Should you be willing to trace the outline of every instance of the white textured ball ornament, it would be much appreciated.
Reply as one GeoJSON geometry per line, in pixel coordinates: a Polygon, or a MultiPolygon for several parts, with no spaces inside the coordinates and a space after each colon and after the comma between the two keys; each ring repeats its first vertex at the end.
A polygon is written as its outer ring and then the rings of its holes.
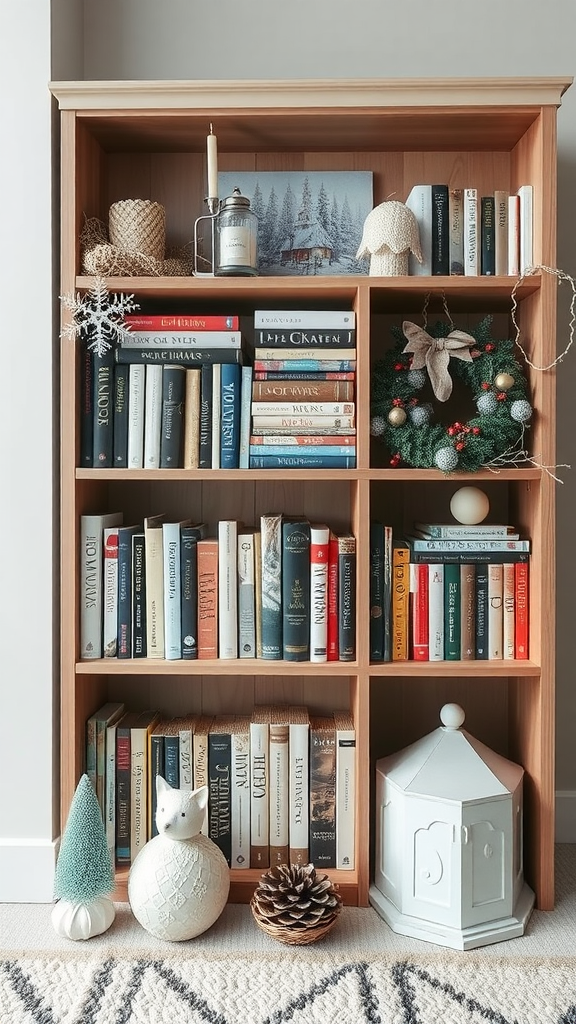
{"type": "Polygon", "coordinates": [[[458,456],[453,447],[447,447],[438,450],[435,454],[434,459],[435,465],[443,472],[448,473],[454,470],[458,464],[458,456]]]}
{"type": "Polygon", "coordinates": [[[450,510],[455,519],[459,522],[466,525],[474,525],[482,522],[486,517],[489,511],[490,505],[487,495],[477,487],[465,486],[456,491],[453,495],[450,502],[450,510]]]}
{"type": "Polygon", "coordinates": [[[532,408],[527,400],[523,399],[520,399],[513,402],[510,409],[510,415],[512,419],[519,423],[526,423],[531,419],[532,413],[532,408]]]}
{"type": "Polygon", "coordinates": [[[155,937],[171,941],[180,941],[194,938],[210,928],[221,914],[227,902],[230,885],[229,867],[224,856],[213,841],[198,832],[203,824],[208,795],[208,786],[203,786],[193,792],[173,789],[160,777],[156,777],[157,803],[156,823],[160,834],[147,843],[137,856],[130,870],[128,882],[128,897],[133,914],[142,926],[155,937]]]}
{"type": "Polygon", "coordinates": [[[417,369],[408,371],[407,378],[408,382],[412,389],[417,390],[421,390],[424,386],[428,377],[424,370],[417,369]]]}
{"type": "Polygon", "coordinates": [[[487,393],[480,395],[476,401],[476,405],[479,413],[482,415],[491,415],[496,412],[498,405],[497,400],[493,392],[487,392],[487,393]]]}
{"type": "Polygon", "coordinates": [[[370,427],[370,431],[371,435],[376,437],[381,436],[384,432],[386,425],[386,420],[381,416],[374,416],[371,420],[370,427]]]}
{"type": "Polygon", "coordinates": [[[409,411],[409,417],[413,425],[418,427],[428,425],[431,419],[430,410],[426,404],[412,407],[409,411]]]}

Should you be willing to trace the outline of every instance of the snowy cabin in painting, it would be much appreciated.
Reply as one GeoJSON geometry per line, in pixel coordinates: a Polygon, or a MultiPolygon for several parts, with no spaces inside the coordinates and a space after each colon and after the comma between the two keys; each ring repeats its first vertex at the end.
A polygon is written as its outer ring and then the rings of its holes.
{"type": "Polygon", "coordinates": [[[298,223],[292,236],[284,241],[281,250],[281,264],[306,264],[319,266],[326,262],[330,262],[333,254],[333,244],[329,235],[319,222],[310,224],[298,223]]]}

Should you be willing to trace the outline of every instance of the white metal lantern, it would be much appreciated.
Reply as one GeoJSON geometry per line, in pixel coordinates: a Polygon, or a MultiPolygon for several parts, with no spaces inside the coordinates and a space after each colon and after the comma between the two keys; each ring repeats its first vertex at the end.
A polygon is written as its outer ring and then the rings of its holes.
{"type": "Polygon", "coordinates": [[[442,726],[404,750],[376,762],[376,860],[374,884],[370,887],[370,902],[394,931],[452,948],[467,949],[523,935],[535,898],[523,877],[522,838],[522,767],[495,753],[461,728],[465,715],[457,704],[446,704],[441,711],[442,726]]]}

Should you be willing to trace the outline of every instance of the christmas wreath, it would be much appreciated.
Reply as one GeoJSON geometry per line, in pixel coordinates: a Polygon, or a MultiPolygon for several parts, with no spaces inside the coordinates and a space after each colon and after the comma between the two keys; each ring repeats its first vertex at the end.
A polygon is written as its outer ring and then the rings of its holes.
{"type": "Polygon", "coordinates": [[[514,343],[510,340],[494,340],[491,336],[492,317],[486,317],[470,334],[455,330],[440,321],[428,331],[408,321],[403,322],[402,329],[392,328],[397,342],[375,366],[372,375],[371,413],[371,433],[383,440],[391,454],[390,465],[439,469],[443,472],[464,471],[473,472],[488,464],[498,464],[498,459],[510,453],[521,440],[533,412],[528,397],[528,386],[521,367],[514,357],[514,343]],[[435,399],[445,403],[452,394],[452,374],[471,390],[477,414],[466,422],[452,421],[447,424],[436,422],[433,403],[419,394],[429,382],[435,399]]]}

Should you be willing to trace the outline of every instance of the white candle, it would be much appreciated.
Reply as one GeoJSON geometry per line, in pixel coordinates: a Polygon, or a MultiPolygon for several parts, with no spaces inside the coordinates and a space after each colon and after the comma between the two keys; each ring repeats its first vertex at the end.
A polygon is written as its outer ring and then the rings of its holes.
{"type": "Polygon", "coordinates": [[[218,198],[218,179],[217,156],[217,137],[212,131],[212,126],[210,123],[210,132],[207,137],[207,166],[208,188],[208,198],[218,198]]]}

